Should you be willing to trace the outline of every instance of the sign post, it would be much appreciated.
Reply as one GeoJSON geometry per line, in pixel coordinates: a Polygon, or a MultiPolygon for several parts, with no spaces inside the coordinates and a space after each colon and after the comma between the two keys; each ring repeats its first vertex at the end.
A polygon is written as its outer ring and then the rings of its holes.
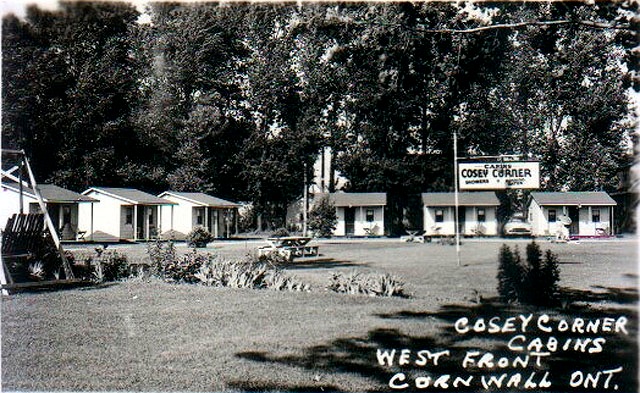
{"type": "Polygon", "coordinates": [[[457,134],[454,130],[453,134],[454,164],[454,220],[457,264],[461,267],[460,254],[459,211],[459,190],[495,190],[518,189],[538,189],[540,185],[540,167],[538,161],[509,161],[504,159],[508,158],[513,159],[520,156],[507,156],[477,157],[468,159],[478,161],[458,163],[457,150],[457,134]]]}
{"type": "Polygon", "coordinates": [[[454,171],[455,175],[454,184],[454,221],[455,219],[454,228],[456,240],[456,250],[457,266],[461,266],[460,253],[460,245],[459,224],[459,220],[458,213],[459,209],[458,180],[458,169],[457,146],[457,134],[454,130],[453,136],[454,140],[453,142],[454,154],[454,171]]]}

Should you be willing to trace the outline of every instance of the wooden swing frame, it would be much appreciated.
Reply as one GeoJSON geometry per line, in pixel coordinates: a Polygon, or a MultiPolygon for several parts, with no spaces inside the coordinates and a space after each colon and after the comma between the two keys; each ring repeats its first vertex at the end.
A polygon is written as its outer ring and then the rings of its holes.
{"type": "Polygon", "coordinates": [[[24,151],[20,150],[1,149],[2,156],[17,156],[20,160],[20,164],[6,170],[0,168],[0,182],[8,179],[17,183],[19,188],[19,196],[20,212],[9,219],[6,229],[12,233],[2,233],[2,269],[0,269],[0,287],[3,295],[8,295],[8,289],[34,288],[73,283],[82,281],[75,278],[72,270],[63,248],[58,234],[47,209],[46,205],[38,188],[35,178],[24,151]],[[34,242],[30,242],[34,236],[42,236],[47,230],[53,241],[57,255],[60,259],[65,279],[59,279],[35,282],[14,282],[5,260],[10,259],[30,257],[34,242]],[[23,201],[25,188],[29,189],[36,198],[42,215],[24,214],[23,201]],[[28,181],[23,180],[22,176],[25,169],[28,175],[28,181]],[[38,220],[44,217],[44,225],[38,220]],[[18,253],[9,253],[13,250],[18,250],[18,253]],[[18,170],[18,176],[13,175],[18,170]]]}

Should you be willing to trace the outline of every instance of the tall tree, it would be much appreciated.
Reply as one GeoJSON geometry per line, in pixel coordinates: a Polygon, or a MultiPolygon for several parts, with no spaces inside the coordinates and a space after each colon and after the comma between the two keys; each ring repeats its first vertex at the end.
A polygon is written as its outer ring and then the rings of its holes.
{"type": "MultiPolygon", "coordinates": [[[[502,129],[501,137],[495,139],[498,153],[523,154],[525,158],[541,158],[543,188],[553,190],[611,190],[620,163],[627,151],[630,138],[629,99],[627,92],[631,85],[627,55],[631,52],[630,37],[635,34],[626,29],[597,29],[577,23],[544,26],[530,26],[512,31],[509,38],[510,45],[498,74],[486,96],[482,108],[474,108],[474,113],[485,113],[484,122],[489,128],[502,129]]],[[[575,3],[528,3],[521,5],[513,5],[501,10],[502,18],[509,22],[525,20],[539,20],[591,21],[615,26],[619,15],[624,15],[618,5],[604,5],[591,6],[575,3]]]]}
{"type": "Polygon", "coordinates": [[[135,57],[132,52],[132,30],[136,29],[137,11],[131,5],[114,3],[91,3],[63,2],[59,11],[44,11],[32,6],[28,8],[25,22],[11,17],[6,19],[3,38],[4,48],[11,48],[3,54],[4,112],[8,139],[23,147],[32,159],[39,178],[80,190],[90,184],[114,184],[118,182],[117,171],[119,163],[126,162],[132,138],[129,116],[136,103],[135,57]]]}

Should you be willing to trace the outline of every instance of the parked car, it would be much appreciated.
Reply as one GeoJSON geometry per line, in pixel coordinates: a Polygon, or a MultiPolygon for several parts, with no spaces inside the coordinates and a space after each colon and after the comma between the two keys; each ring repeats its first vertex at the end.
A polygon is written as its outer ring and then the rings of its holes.
{"type": "Polygon", "coordinates": [[[503,225],[503,236],[532,236],[532,225],[521,215],[514,215],[503,225]]]}

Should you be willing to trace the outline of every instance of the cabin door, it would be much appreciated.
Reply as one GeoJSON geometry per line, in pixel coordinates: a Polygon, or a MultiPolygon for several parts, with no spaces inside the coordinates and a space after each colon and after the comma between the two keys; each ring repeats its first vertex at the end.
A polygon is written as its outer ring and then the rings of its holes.
{"type": "Polygon", "coordinates": [[[349,208],[345,208],[345,219],[344,217],[345,225],[345,236],[354,236],[355,234],[355,208],[351,207],[347,207],[349,208]]]}
{"type": "Polygon", "coordinates": [[[575,206],[569,206],[568,209],[568,215],[572,222],[569,226],[569,231],[570,235],[579,235],[579,208],[575,206]]]}
{"type": "Polygon", "coordinates": [[[145,224],[146,208],[143,206],[137,205],[139,206],[134,206],[134,209],[137,209],[136,226],[135,233],[136,235],[134,240],[145,239],[145,229],[146,225],[145,224]]]}
{"type": "Polygon", "coordinates": [[[465,233],[466,212],[466,207],[462,206],[458,206],[458,228],[457,230],[460,235],[464,235],[465,233]]]}

